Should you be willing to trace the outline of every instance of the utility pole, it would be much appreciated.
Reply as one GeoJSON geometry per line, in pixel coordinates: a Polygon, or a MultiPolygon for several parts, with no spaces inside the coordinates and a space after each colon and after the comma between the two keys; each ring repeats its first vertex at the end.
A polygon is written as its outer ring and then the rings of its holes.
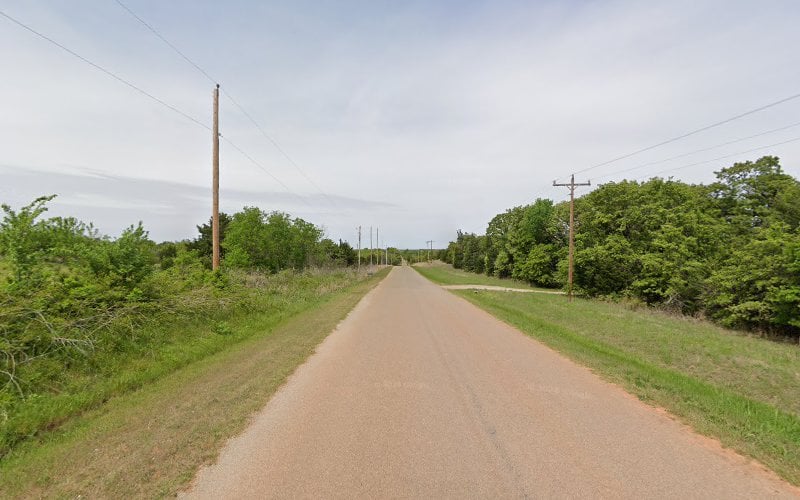
{"type": "Polygon", "coordinates": [[[379,228],[376,228],[376,242],[378,253],[376,257],[376,264],[380,265],[380,253],[381,255],[380,249],[379,228]]]}
{"type": "Polygon", "coordinates": [[[374,227],[370,226],[370,266],[374,265],[373,264],[373,228],[374,227]]]}
{"type": "Polygon", "coordinates": [[[557,187],[561,186],[570,188],[570,209],[569,232],[569,243],[568,288],[568,295],[570,303],[573,299],[573,285],[574,263],[574,196],[575,188],[579,186],[591,186],[590,182],[576,184],[574,178],[574,174],[573,174],[569,183],[560,184],[553,181],[553,186],[557,187]]]}
{"type": "Polygon", "coordinates": [[[361,232],[362,230],[361,226],[358,226],[358,265],[357,269],[360,273],[361,257],[361,232]]]}
{"type": "Polygon", "coordinates": [[[220,266],[220,238],[219,215],[219,125],[218,121],[219,103],[219,84],[217,84],[213,96],[213,135],[212,142],[213,146],[212,159],[213,170],[212,177],[212,193],[213,198],[212,207],[212,270],[217,271],[220,266]]]}

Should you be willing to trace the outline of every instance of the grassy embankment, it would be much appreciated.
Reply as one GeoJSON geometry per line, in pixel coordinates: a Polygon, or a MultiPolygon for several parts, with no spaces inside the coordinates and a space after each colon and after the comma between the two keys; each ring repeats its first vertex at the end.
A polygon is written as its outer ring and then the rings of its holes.
{"type": "MultiPolygon", "coordinates": [[[[618,304],[578,299],[570,304],[564,296],[505,292],[455,291],[459,295],[504,321],[593,370],[605,379],[618,384],[647,403],[664,408],[703,434],[717,438],[726,446],[758,460],[795,485],[800,485],[800,349],[796,345],[779,343],[724,329],[702,321],[645,310],[634,310],[618,304]]],[[[421,274],[440,284],[464,284],[465,274],[444,265],[416,268],[421,274]]],[[[484,283],[485,277],[472,275],[475,283],[484,283]]]]}
{"type": "Polygon", "coordinates": [[[546,289],[536,288],[531,286],[525,282],[511,279],[506,279],[463,271],[439,262],[435,262],[430,264],[415,264],[413,267],[421,272],[429,279],[435,282],[446,285],[484,285],[523,289],[542,290],[552,291],[546,289]]]}
{"type": "Polygon", "coordinates": [[[205,332],[182,345],[175,345],[153,358],[132,363],[129,371],[118,376],[119,386],[140,388],[116,395],[107,402],[64,423],[56,430],[22,443],[0,463],[0,497],[158,497],[171,495],[189,482],[200,465],[214,460],[225,440],[241,431],[254,411],[259,409],[359,300],[387,274],[385,270],[354,282],[352,275],[348,278],[310,280],[298,288],[289,283],[271,293],[283,297],[284,307],[254,314],[243,313],[227,319],[224,335],[215,332],[212,325],[205,325],[205,332]],[[137,384],[126,384],[127,379],[135,379],[137,384]]]}

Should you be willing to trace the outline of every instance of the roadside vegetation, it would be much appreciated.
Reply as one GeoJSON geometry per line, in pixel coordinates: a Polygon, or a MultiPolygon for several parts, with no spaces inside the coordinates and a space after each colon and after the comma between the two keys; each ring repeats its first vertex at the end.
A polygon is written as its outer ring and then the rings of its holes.
{"type": "MultiPolygon", "coordinates": [[[[604,184],[576,200],[575,291],[584,296],[631,300],[692,316],[708,318],[723,326],[800,340],[800,182],[782,171],[778,158],[769,156],[737,164],[717,172],[717,181],[709,185],[692,185],[670,179],[655,178],[645,182],[626,181],[604,184]]],[[[499,277],[511,277],[537,286],[559,288],[566,283],[569,203],[553,204],[551,200],[539,199],[532,204],[513,208],[492,218],[484,235],[458,232],[457,237],[439,257],[459,269],[499,277]]]]}
{"type": "Polygon", "coordinates": [[[42,197],[18,210],[2,205],[3,218],[0,222],[0,461],[9,457],[24,442],[37,442],[72,419],[114,398],[145,386],[186,365],[223,350],[257,332],[247,327],[247,318],[261,316],[261,326],[274,325],[364,278],[352,270],[356,252],[347,244],[324,239],[321,230],[308,222],[281,213],[249,208],[224,219],[224,272],[210,271],[210,231],[207,225],[198,227],[200,234],[194,241],[154,243],[140,223],[130,227],[117,238],[102,237],[94,227],[72,218],[44,217],[51,197],[42,197]]]}
{"type": "Polygon", "coordinates": [[[196,334],[194,341],[179,348],[192,350],[197,360],[143,385],[138,390],[119,396],[67,422],[58,429],[21,444],[0,463],[0,498],[152,498],[173,497],[191,481],[200,465],[213,463],[225,442],[246,428],[254,412],[262,408],[289,376],[352,309],[362,297],[386,276],[388,268],[338,287],[340,281],[313,275],[301,286],[290,285],[297,277],[284,276],[264,292],[285,296],[289,289],[315,289],[311,293],[299,292],[307,298],[299,302],[297,291],[285,298],[293,305],[286,311],[271,309],[260,313],[240,314],[225,321],[229,332],[223,337],[207,328],[196,334]]]}
{"type": "Polygon", "coordinates": [[[449,265],[444,264],[440,261],[435,261],[431,263],[419,263],[413,266],[428,279],[438,284],[445,285],[484,285],[523,289],[536,289],[523,281],[510,278],[501,278],[468,272],[460,269],[456,269],[449,265]]]}
{"type": "MultiPolygon", "coordinates": [[[[726,446],[758,460],[795,485],[800,484],[800,348],[792,343],[771,341],[741,332],[725,329],[704,321],[642,307],[597,300],[577,299],[571,303],[559,295],[468,290],[454,292],[502,320],[593,370],[605,379],[618,384],[647,403],[664,408],[703,434],[717,438],[726,446]]],[[[422,275],[442,284],[462,284],[463,274],[449,266],[439,265],[434,267],[414,266],[422,275]]]]}

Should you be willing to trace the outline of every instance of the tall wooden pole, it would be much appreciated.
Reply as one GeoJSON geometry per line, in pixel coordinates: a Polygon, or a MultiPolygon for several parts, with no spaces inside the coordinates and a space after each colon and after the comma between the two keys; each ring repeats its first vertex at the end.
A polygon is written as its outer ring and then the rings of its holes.
{"type": "Polygon", "coordinates": [[[573,287],[574,265],[574,174],[571,178],[569,227],[569,246],[568,281],[568,290],[569,300],[572,301],[573,297],[573,287]]]}
{"type": "Polygon", "coordinates": [[[212,210],[212,268],[215,272],[220,266],[220,238],[219,215],[219,125],[218,121],[219,101],[219,85],[215,86],[213,100],[213,148],[212,161],[213,165],[212,184],[213,197],[212,210]]]}
{"type": "Polygon", "coordinates": [[[589,182],[575,184],[574,175],[573,173],[569,184],[559,184],[554,181],[552,186],[567,186],[570,190],[569,242],[568,273],[568,293],[569,301],[573,301],[573,286],[574,264],[574,194],[576,186],[588,186],[592,184],[589,182]]]}

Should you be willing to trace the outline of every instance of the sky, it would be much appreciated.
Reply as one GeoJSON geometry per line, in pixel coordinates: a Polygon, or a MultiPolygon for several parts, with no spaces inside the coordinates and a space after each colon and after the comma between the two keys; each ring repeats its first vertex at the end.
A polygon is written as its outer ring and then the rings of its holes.
{"type": "MultiPolygon", "coordinates": [[[[369,227],[380,228],[380,247],[421,248],[428,239],[443,248],[460,230],[482,233],[493,215],[540,198],[565,200],[568,190],[551,186],[577,171],[576,181],[596,184],[658,175],[695,183],[709,183],[720,168],[769,154],[780,156],[785,172],[800,178],[800,139],[800,114],[800,97],[672,143],[595,168],[590,167],[800,93],[800,3],[794,0],[728,1],[471,1],[253,1],[121,0],[210,76],[226,91],[220,99],[221,162],[221,210],[232,214],[245,206],[284,211],[325,228],[327,237],[356,244],[358,225],[363,227],[362,245],[369,246],[369,227]],[[232,96],[280,148],[267,139],[225,94],[232,96]]],[[[57,194],[48,214],[77,216],[112,237],[141,220],[155,241],[195,238],[197,226],[210,218],[212,82],[113,0],[0,1],[0,10],[203,124],[199,125],[0,16],[0,96],[0,201],[17,208],[44,194],[57,194]]]]}

